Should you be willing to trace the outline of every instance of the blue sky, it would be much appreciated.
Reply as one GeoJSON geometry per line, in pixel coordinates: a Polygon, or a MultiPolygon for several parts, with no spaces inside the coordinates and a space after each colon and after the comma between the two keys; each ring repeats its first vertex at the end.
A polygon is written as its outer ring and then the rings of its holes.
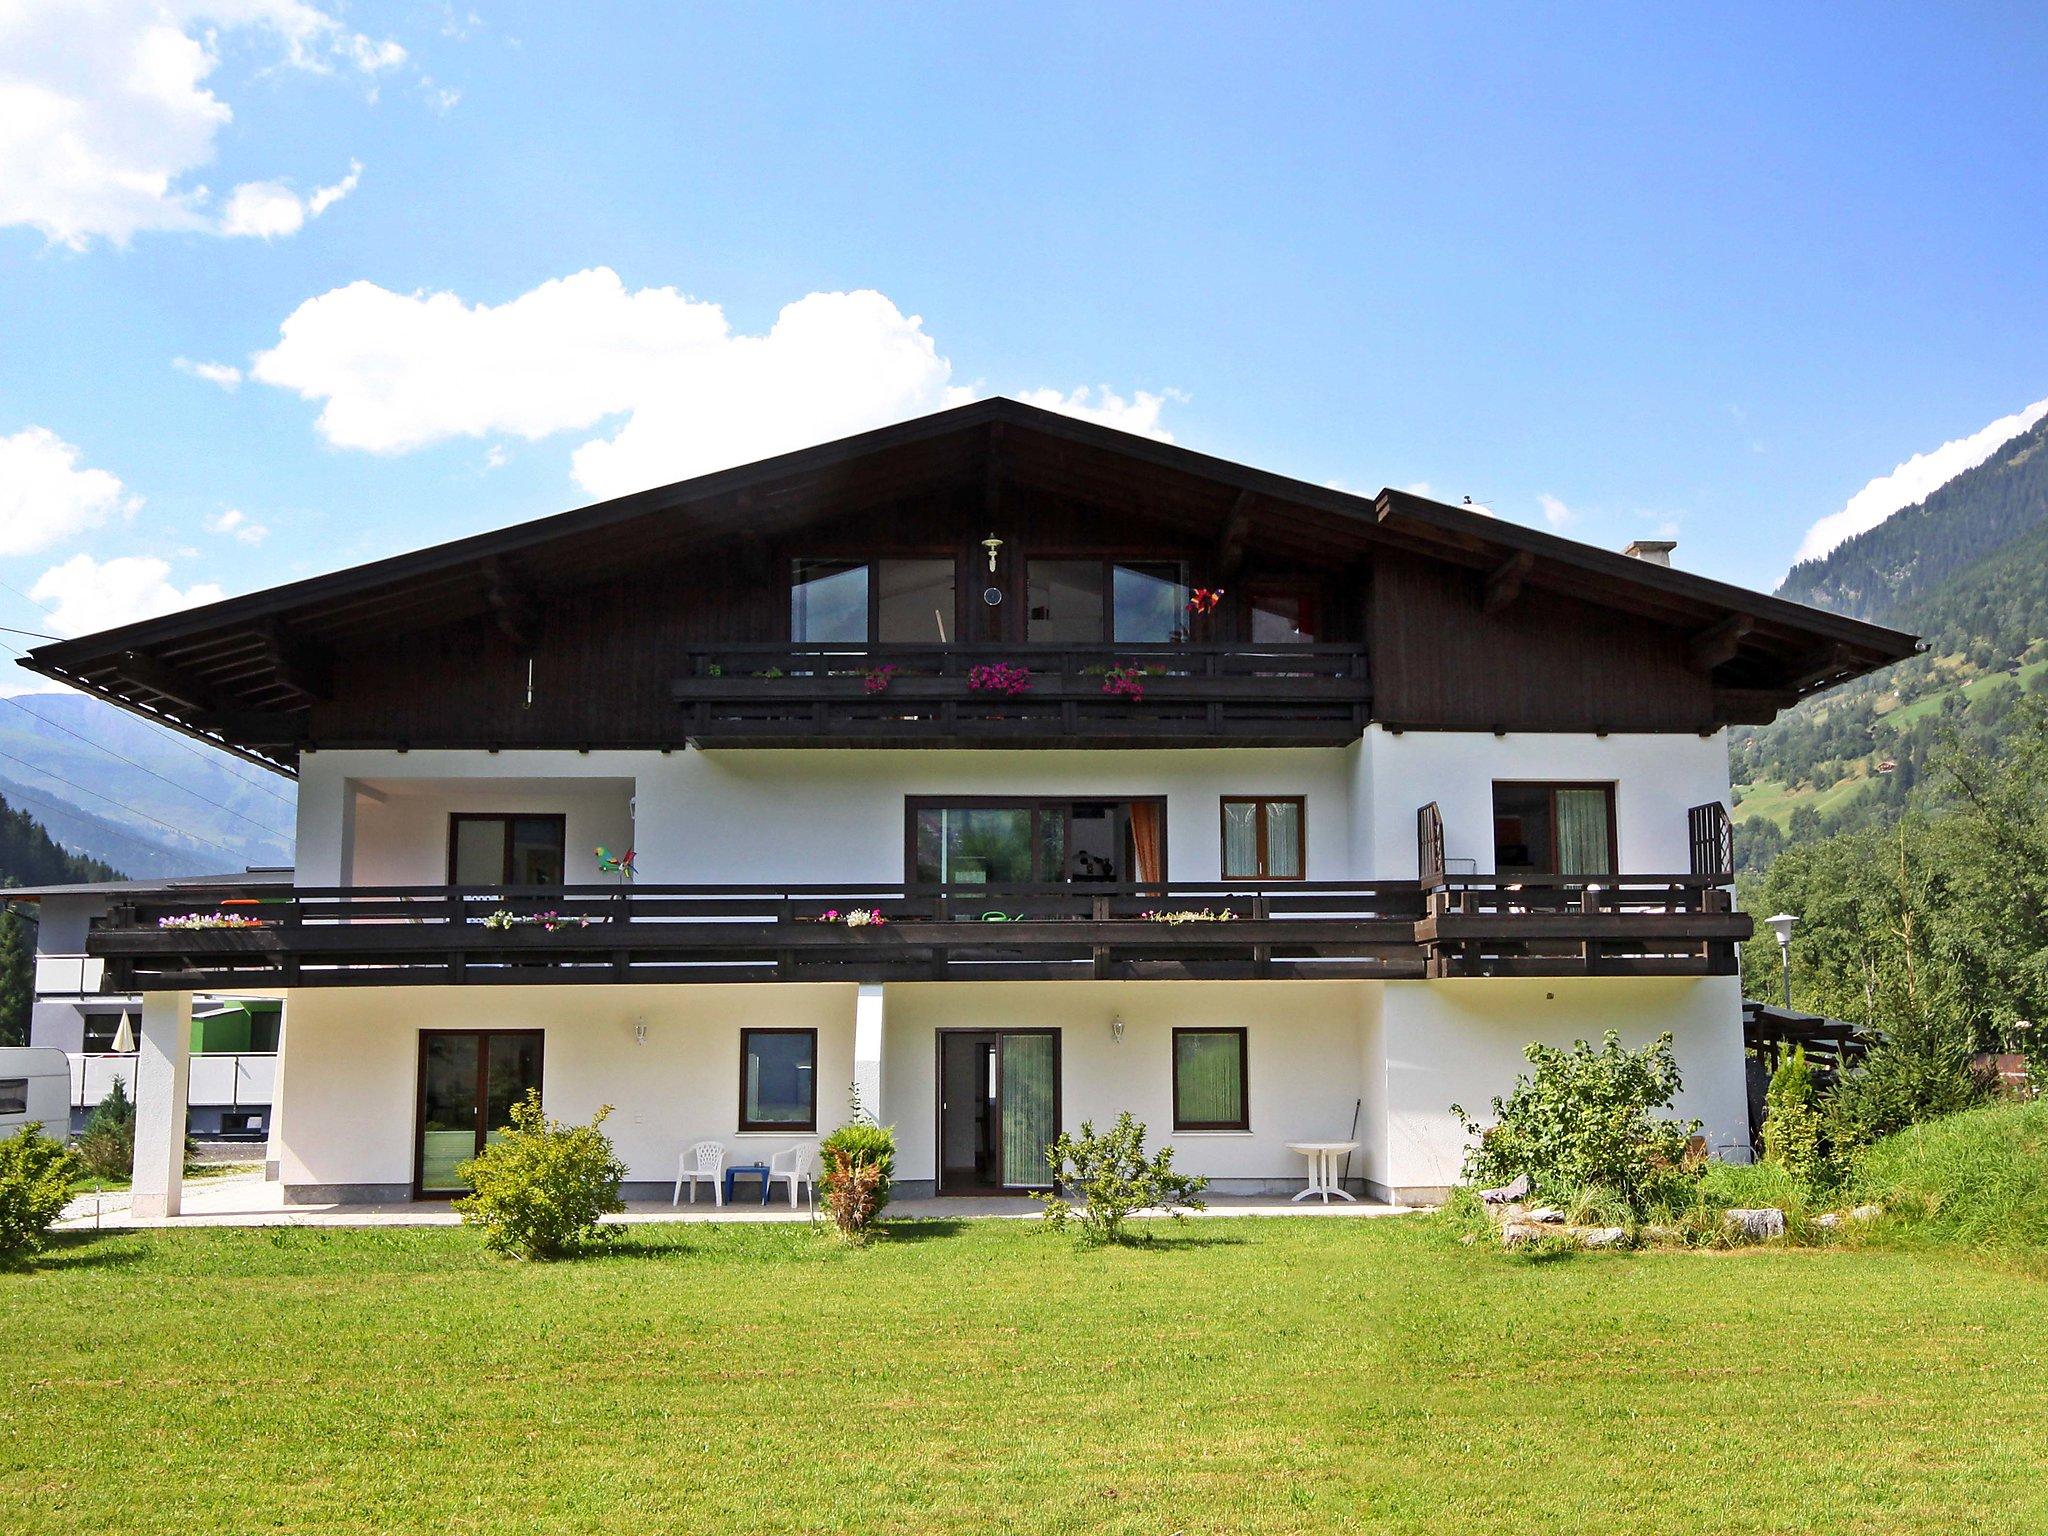
{"type": "Polygon", "coordinates": [[[1206,451],[1357,490],[1412,484],[1603,545],[1672,532],[1687,568],[1768,588],[1822,517],[1866,522],[1989,448],[2048,393],[2048,21],[2035,8],[1665,7],[918,7],[458,6],[257,0],[0,0],[0,583],[0,624],[81,629],[453,537],[989,392],[1045,399],[1206,451]],[[1977,434],[1969,445],[1851,499],[1910,458],[1977,434]]]}

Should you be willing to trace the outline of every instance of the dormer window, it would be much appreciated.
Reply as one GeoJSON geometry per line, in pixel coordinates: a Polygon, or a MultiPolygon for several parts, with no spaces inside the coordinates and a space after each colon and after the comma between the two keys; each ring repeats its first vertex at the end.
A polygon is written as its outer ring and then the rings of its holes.
{"type": "Polygon", "coordinates": [[[885,558],[865,561],[799,559],[793,562],[790,594],[790,636],[793,642],[811,644],[947,644],[956,640],[956,561],[948,558],[885,558]]]}

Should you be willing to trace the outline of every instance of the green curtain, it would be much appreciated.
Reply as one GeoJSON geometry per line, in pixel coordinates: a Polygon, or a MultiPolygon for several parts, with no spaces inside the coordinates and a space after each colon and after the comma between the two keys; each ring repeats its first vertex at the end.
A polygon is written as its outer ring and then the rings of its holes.
{"type": "Polygon", "coordinates": [[[1001,1037],[1000,1071],[1002,1156],[1002,1182],[1005,1187],[1043,1188],[1052,1182],[1045,1152],[1057,1134],[1055,1091],[1057,1038],[1048,1034],[1006,1034],[1001,1037]]]}
{"type": "Polygon", "coordinates": [[[1240,1041],[1236,1032],[1183,1032],[1175,1036],[1175,1061],[1178,1119],[1185,1125],[1235,1125],[1245,1121],[1240,1041]]]}
{"type": "Polygon", "coordinates": [[[1612,854],[1609,839],[1609,801],[1607,791],[1599,789],[1558,789],[1556,793],[1557,853],[1559,873],[1563,875],[1600,875],[1613,873],[1612,854]]]}

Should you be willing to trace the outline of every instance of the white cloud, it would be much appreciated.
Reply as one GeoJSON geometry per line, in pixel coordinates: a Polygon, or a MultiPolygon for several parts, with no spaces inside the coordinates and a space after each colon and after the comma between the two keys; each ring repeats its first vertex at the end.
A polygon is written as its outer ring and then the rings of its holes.
{"type": "Polygon", "coordinates": [[[317,217],[358,186],[362,167],[359,162],[351,162],[351,169],[339,182],[317,189],[303,200],[288,186],[276,181],[248,183],[236,187],[222,215],[220,233],[230,236],[253,236],[268,240],[297,233],[309,217],[317,217]]]}
{"type": "Polygon", "coordinates": [[[245,544],[254,545],[262,542],[269,534],[267,526],[254,522],[242,510],[230,508],[202,520],[207,531],[232,538],[245,544]]]}
{"type": "MultiPolygon", "coordinates": [[[[584,440],[571,454],[574,478],[592,496],[613,496],[823,441],[964,402],[974,393],[952,382],[953,369],[922,325],[879,292],[814,293],[785,306],[764,334],[735,333],[719,305],[666,287],[629,290],[610,269],[599,268],[548,281],[501,305],[468,304],[452,292],[399,294],[362,280],[308,300],[283,322],[277,346],[254,357],[249,376],[322,403],[317,429],[334,446],[395,454],[458,438],[542,438],[619,421],[613,431],[584,440]]],[[[1082,392],[1037,391],[1021,397],[1163,438],[1157,416],[1170,395],[1082,392]]]]}
{"type": "Polygon", "coordinates": [[[128,515],[141,505],[141,499],[127,492],[119,478],[106,470],[80,467],[81,451],[45,428],[32,425],[9,437],[0,437],[0,556],[28,554],[50,547],[117,514],[128,515]]]}
{"type": "Polygon", "coordinates": [[[221,587],[206,582],[180,590],[170,582],[170,564],[156,557],[128,556],[99,561],[81,553],[44,573],[29,590],[29,596],[49,609],[56,632],[68,635],[89,633],[222,599],[221,587]]]}
{"type": "Polygon", "coordinates": [[[243,377],[241,369],[231,364],[197,361],[177,356],[172,361],[172,366],[180,372],[216,385],[225,390],[232,391],[238,387],[243,377]]]}
{"type": "Polygon", "coordinates": [[[1537,497],[1545,521],[1553,531],[1562,531],[1576,521],[1577,514],[1559,498],[1544,492],[1537,497]]]}
{"type": "Polygon", "coordinates": [[[1971,435],[1950,441],[1931,451],[1915,455],[1887,474],[1873,479],[1851,497],[1842,509],[1817,521],[1808,530],[1794,557],[1794,563],[1819,558],[1847,539],[1877,526],[1897,511],[1919,503],[1946,482],[1986,461],[2005,442],[2025,431],[2048,414],[2048,398],[1996,420],[1971,435]]]}
{"type": "Polygon", "coordinates": [[[1023,392],[1015,397],[1023,403],[1169,443],[1172,435],[1159,426],[1159,414],[1168,402],[1184,403],[1187,397],[1172,389],[1159,394],[1136,390],[1128,401],[1104,385],[1094,391],[1082,386],[1065,394],[1046,387],[1023,392]]]}
{"type": "Polygon", "coordinates": [[[136,233],[169,230],[272,234],[279,214],[251,229],[252,209],[261,192],[281,190],[276,183],[252,182],[237,190],[244,217],[235,227],[213,215],[210,192],[190,176],[213,159],[217,135],[233,118],[232,108],[207,88],[225,35],[261,38],[293,68],[325,74],[338,63],[374,75],[404,62],[402,46],[356,34],[320,4],[297,0],[6,0],[0,4],[0,225],[34,226],[52,242],[82,250],[99,238],[125,245],[136,233]]]}

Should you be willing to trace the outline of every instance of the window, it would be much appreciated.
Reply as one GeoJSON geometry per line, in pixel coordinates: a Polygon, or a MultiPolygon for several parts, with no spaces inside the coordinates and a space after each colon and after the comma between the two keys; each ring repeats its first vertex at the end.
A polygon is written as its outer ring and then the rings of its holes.
{"type": "Polygon", "coordinates": [[[1222,874],[1225,879],[1296,880],[1304,879],[1304,798],[1298,797],[1223,797],[1222,802],[1222,874]]]}
{"type": "Polygon", "coordinates": [[[1250,620],[1249,640],[1254,644],[1298,644],[1314,642],[1318,637],[1318,603],[1316,593],[1305,585],[1272,585],[1253,588],[1249,594],[1250,620]]]}
{"type": "Polygon", "coordinates": [[[1162,800],[1102,801],[963,799],[942,801],[913,798],[907,801],[906,878],[915,884],[1004,885],[1089,881],[1157,883],[1165,878],[1164,804],[1162,800]]]}
{"type": "Polygon", "coordinates": [[[1183,565],[1178,562],[1117,562],[1098,559],[1032,559],[1027,562],[1027,641],[1041,644],[1178,643],[1187,640],[1187,590],[1183,565]]]}
{"type": "Polygon", "coordinates": [[[1494,812],[1495,868],[1500,875],[1592,876],[1613,874],[1615,867],[1615,828],[1614,787],[1610,784],[1496,782],[1493,792],[1494,812]]]}
{"type": "Polygon", "coordinates": [[[28,1078],[0,1078],[0,1116],[25,1116],[28,1112],[28,1078]]]}
{"type": "Polygon", "coordinates": [[[816,1029],[746,1029],[741,1031],[740,1132],[814,1131],[816,1127],[816,1029]]]}
{"type": "Polygon", "coordinates": [[[795,643],[864,645],[873,642],[945,645],[955,639],[956,595],[956,562],[950,558],[888,559],[865,561],[799,559],[792,564],[790,636],[795,643]]]}
{"type": "Polygon", "coordinates": [[[565,817],[558,815],[522,815],[455,813],[450,816],[449,882],[459,886],[561,886],[565,877],[565,817]]]}
{"type": "Polygon", "coordinates": [[[1173,1067],[1173,1112],[1176,1131],[1249,1130],[1246,1092],[1248,1036],[1244,1028],[1205,1029],[1175,1028],[1172,1035],[1173,1067]]]}

